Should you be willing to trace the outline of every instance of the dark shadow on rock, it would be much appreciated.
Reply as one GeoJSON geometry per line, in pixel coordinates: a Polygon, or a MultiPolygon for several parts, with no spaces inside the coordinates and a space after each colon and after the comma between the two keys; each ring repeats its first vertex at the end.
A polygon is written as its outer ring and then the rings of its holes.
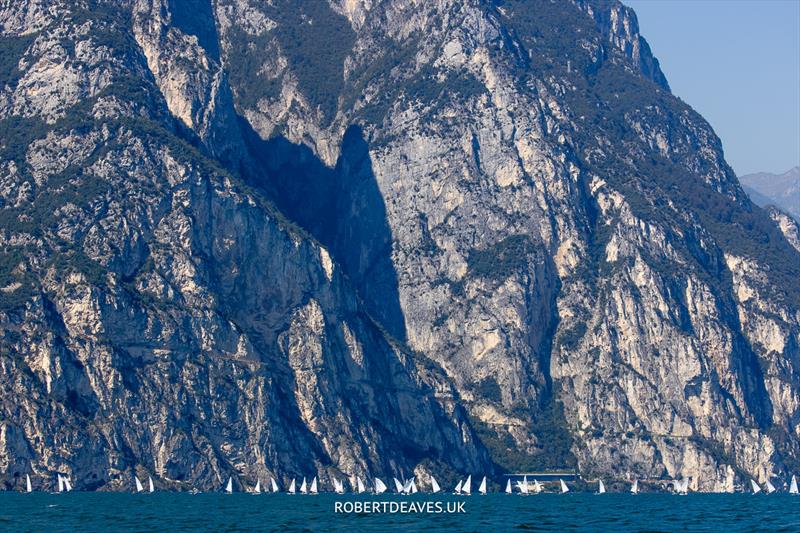
{"type": "Polygon", "coordinates": [[[220,58],[219,41],[212,4],[209,0],[169,0],[168,3],[173,25],[186,34],[197,37],[199,45],[217,62],[220,58]]]}
{"type": "Polygon", "coordinates": [[[351,281],[369,313],[397,340],[406,342],[405,321],[400,305],[397,274],[392,261],[392,234],[388,223],[385,205],[372,168],[368,145],[359,126],[352,126],[345,132],[338,161],[334,168],[327,167],[307,146],[294,144],[281,136],[264,141],[241,116],[239,120],[244,138],[255,168],[243,168],[242,173],[249,184],[266,193],[285,215],[304,228],[326,247],[351,281]]]}

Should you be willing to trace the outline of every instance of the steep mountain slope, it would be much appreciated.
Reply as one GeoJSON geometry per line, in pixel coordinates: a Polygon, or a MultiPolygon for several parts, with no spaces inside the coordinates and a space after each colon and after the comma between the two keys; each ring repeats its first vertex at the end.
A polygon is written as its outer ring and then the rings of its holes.
{"type": "Polygon", "coordinates": [[[793,216],[796,220],[800,220],[800,165],[782,174],[762,173],[757,173],[740,176],[739,179],[745,190],[756,204],[763,207],[774,205],[784,210],[793,216]]]}
{"type": "MultiPolygon", "coordinates": [[[[218,164],[201,145],[192,146],[193,133],[176,123],[149,70],[145,55],[137,45],[129,17],[120,16],[112,5],[95,4],[87,12],[66,3],[43,10],[15,5],[3,16],[8,41],[21,43],[16,81],[5,85],[2,101],[2,273],[0,359],[2,370],[0,463],[7,487],[31,472],[39,485],[53,483],[57,471],[71,476],[76,487],[129,487],[131,471],[149,472],[163,484],[215,488],[230,474],[247,486],[269,474],[288,483],[289,476],[386,474],[413,470],[421,462],[458,470],[490,468],[445,378],[430,362],[397,344],[371,319],[326,249],[284,218],[267,201],[218,164]]],[[[198,137],[215,147],[226,117],[213,106],[223,99],[213,90],[198,93],[198,137]]],[[[179,86],[197,88],[204,80],[197,78],[179,86]]]]}
{"type": "Polygon", "coordinates": [[[490,468],[483,444],[503,469],[577,466],[582,472],[654,478],[690,476],[696,490],[729,490],[745,475],[762,478],[799,467],[800,255],[768,215],[750,202],[722,157],[720,143],[706,122],[672,94],[629,9],[614,1],[361,1],[143,0],[86,4],[87,11],[34,1],[4,9],[3,47],[18,60],[7,60],[0,110],[3,122],[3,371],[5,420],[0,458],[9,474],[24,472],[29,458],[40,471],[68,468],[97,476],[97,486],[138,465],[166,477],[211,483],[233,470],[250,480],[258,472],[396,472],[434,461],[463,472],[490,468]],[[78,447],[82,435],[103,435],[78,447]]]}

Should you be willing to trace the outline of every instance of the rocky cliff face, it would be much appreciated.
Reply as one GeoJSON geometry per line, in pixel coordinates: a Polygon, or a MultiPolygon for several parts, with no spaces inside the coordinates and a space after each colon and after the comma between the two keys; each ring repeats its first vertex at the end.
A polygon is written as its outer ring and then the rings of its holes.
{"type": "Polygon", "coordinates": [[[614,1],[378,2],[220,0],[60,3],[30,1],[3,8],[0,190],[2,419],[0,462],[8,485],[30,469],[41,475],[70,471],[82,487],[118,486],[132,470],[151,471],[167,483],[213,486],[232,472],[245,484],[265,475],[397,474],[429,469],[467,471],[577,466],[583,473],[649,478],[690,477],[696,490],[730,490],[746,475],[762,479],[797,468],[799,455],[800,257],[787,225],[751,204],[723,159],[719,142],[703,119],[673,96],[629,9],[614,1]]]}

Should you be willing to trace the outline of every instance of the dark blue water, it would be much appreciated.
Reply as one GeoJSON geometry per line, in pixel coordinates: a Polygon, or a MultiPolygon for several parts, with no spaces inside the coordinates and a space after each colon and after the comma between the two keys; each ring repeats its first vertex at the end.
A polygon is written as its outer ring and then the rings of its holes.
{"type": "Polygon", "coordinates": [[[121,531],[159,532],[164,531],[420,531],[494,532],[499,531],[603,531],[726,532],[751,531],[800,532],[800,498],[786,494],[760,495],[691,494],[685,497],[663,494],[612,494],[600,495],[572,493],[567,495],[547,494],[528,496],[498,494],[466,497],[419,495],[412,497],[376,497],[320,495],[316,496],[157,493],[153,494],[85,493],[72,492],[68,494],[33,493],[0,493],[0,531],[92,532],[121,531]],[[389,502],[440,505],[443,511],[459,502],[464,505],[464,513],[336,513],[336,503],[357,502],[389,502]]]}

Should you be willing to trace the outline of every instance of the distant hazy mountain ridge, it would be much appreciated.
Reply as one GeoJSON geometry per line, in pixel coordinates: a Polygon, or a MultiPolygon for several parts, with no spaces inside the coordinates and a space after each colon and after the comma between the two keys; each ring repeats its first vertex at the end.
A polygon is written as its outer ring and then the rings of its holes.
{"type": "Polygon", "coordinates": [[[800,221],[800,166],[796,166],[782,174],[760,173],[750,174],[738,177],[744,189],[755,203],[763,207],[770,205],[778,207],[793,216],[796,220],[800,221]]]}
{"type": "Polygon", "coordinates": [[[334,477],[436,475],[444,480],[468,473],[567,468],[612,479],[690,478],[694,490],[729,490],[751,476],[759,480],[800,468],[800,263],[797,225],[784,215],[754,207],[724,160],[719,140],[704,119],[673,95],[630,10],[615,0],[529,1],[281,0],[25,0],[0,6],[0,481],[15,487],[28,471],[47,481],[68,473],[78,488],[123,488],[136,471],[170,487],[216,487],[230,475],[251,486],[257,478],[334,477]]]}

